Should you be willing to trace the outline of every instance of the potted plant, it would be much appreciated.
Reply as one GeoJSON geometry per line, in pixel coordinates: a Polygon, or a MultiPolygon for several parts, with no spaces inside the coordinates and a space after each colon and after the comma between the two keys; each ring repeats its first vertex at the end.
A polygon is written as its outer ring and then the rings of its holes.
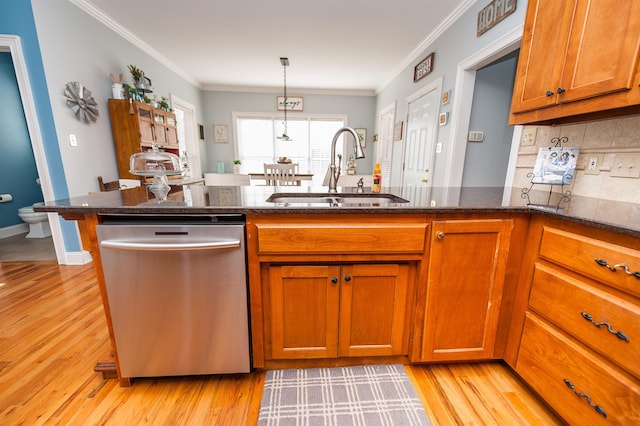
{"type": "Polygon", "coordinates": [[[143,83],[144,73],[144,71],[134,65],[127,65],[134,83],[134,85],[136,84],[143,83]]]}
{"type": "Polygon", "coordinates": [[[237,159],[233,161],[233,170],[234,174],[240,174],[241,172],[241,160],[237,159]]]}
{"type": "Polygon", "coordinates": [[[164,110],[165,111],[170,111],[169,100],[167,97],[162,96],[162,97],[159,103],[160,108],[164,110]]]}

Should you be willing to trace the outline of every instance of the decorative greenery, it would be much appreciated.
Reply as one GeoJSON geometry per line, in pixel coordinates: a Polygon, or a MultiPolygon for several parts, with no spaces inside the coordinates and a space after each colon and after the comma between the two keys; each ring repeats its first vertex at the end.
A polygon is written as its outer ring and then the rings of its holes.
{"type": "Polygon", "coordinates": [[[134,81],[135,82],[139,82],[144,76],[144,71],[134,65],[128,65],[128,68],[130,72],[131,76],[134,81]]]}
{"type": "Polygon", "coordinates": [[[241,164],[241,160],[237,159],[235,160],[233,160],[233,164],[239,165],[241,164]]]}
{"type": "Polygon", "coordinates": [[[159,102],[159,104],[160,108],[166,111],[169,111],[170,107],[169,106],[169,100],[168,98],[163,96],[159,102]]]}

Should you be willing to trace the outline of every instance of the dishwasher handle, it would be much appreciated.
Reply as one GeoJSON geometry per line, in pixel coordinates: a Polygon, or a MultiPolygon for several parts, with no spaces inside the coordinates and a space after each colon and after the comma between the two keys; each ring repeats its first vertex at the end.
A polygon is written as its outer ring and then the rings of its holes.
{"type": "Polygon", "coordinates": [[[212,241],[184,242],[180,243],[170,242],[161,243],[157,242],[137,242],[113,240],[104,240],[100,242],[100,246],[106,248],[124,250],[151,251],[190,250],[204,250],[215,249],[238,248],[242,245],[239,239],[232,240],[212,241]]]}

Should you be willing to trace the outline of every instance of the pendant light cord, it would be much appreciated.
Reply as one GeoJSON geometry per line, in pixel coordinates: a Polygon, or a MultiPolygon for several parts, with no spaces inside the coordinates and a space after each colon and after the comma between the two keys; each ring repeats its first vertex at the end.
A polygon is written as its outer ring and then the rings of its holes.
{"type": "Polygon", "coordinates": [[[287,126],[287,114],[288,100],[287,95],[286,74],[286,64],[283,65],[284,71],[284,135],[287,135],[288,131],[287,126]]]}

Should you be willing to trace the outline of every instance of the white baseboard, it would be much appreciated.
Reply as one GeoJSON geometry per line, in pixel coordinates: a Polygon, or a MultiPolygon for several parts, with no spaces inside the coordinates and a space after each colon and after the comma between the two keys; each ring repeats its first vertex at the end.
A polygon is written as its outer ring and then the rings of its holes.
{"type": "Polygon", "coordinates": [[[29,227],[27,223],[23,223],[19,224],[6,227],[0,228],[0,239],[10,237],[28,232],[29,231],[29,227]]]}
{"type": "Polygon", "coordinates": [[[65,252],[65,260],[59,260],[59,263],[67,265],[84,265],[88,263],[92,262],[92,257],[89,251],[80,251],[78,252],[65,252]]]}

